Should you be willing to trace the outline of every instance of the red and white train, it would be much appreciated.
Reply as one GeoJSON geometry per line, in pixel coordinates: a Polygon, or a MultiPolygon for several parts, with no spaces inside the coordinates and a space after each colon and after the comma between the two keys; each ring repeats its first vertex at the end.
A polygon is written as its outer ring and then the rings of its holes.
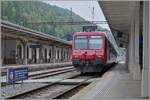
{"type": "Polygon", "coordinates": [[[107,33],[103,32],[77,32],[73,34],[72,49],[72,62],[75,67],[80,69],[81,73],[92,72],[101,72],[105,66],[106,67],[109,64],[116,62],[117,54],[113,47],[109,41],[106,36],[107,33]]]}

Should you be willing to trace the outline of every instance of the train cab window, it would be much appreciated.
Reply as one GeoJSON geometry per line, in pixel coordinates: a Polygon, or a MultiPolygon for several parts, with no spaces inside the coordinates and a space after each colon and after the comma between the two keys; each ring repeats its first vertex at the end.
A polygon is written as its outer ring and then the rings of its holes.
{"type": "Polygon", "coordinates": [[[87,36],[76,36],[75,41],[75,49],[87,49],[88,47],[88,40],[87,36]]]}
{"type": "Polygon", "coordinates": [[[102,36],[90,36],[89,39],[89,49],[99,49],[103,48],[103,40],[102,36]]]}

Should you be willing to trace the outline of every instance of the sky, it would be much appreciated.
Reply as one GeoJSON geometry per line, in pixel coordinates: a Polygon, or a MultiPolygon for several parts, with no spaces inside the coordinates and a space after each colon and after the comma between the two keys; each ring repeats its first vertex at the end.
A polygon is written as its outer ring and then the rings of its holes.
{"type": "MultiPolygon", "coordinates": [[[[56,6],[70,10],[71,10],[72,7],[72,11],[80,16],[85,19],[89,21],[93,21],[93,15],[92,17],[93,8],[94,6],[94,21],[106,21],[106,20],[100,7],[97,1],[96,0],[82,1],[62,1],[64,0],[60,1],[55,1],[51,0],[53,1],[43,1],[51,5],[56,5],[56,6]]],[[[100,24],[101,27],[109,29],[109,26],[106,24],[100,24]]]]}
{"type": "MultiPolygon", "coordinates": [[[[72,11],[80,16],[85,19],[89,21],[93,21],[92,13],[93,9],[94,6],[94,21],[106,21],[105,17],[100,7],[100,6],[96,0],[89,0],[77,1],[65,0],[67,1],[63,0],[65,1],[61,0],[61,1],[59,0],[55,1],[51,0],[53,1],[43,1],[51,5],[56,5],[56,6],[70,10],[71,10],[72,7],[72,11]]],[[[119,50],[115,40],[111,32],[111,30],[110,33],[108,36],[110,38],[108,38],[113,45],[117,52],[119,50]]],[[[100,24],[100,26],[109,30],[111,29],[109,28],[108,24],[100,24]]]]}

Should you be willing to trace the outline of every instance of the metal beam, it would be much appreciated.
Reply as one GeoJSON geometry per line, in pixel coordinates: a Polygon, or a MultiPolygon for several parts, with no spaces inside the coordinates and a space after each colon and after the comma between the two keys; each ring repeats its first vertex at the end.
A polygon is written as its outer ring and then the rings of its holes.
{"type": "Polygon", "coordinates": [[[57,21],[53,22],[45,21],[46,22],[42,21],[38,21],[40,22],[28,22],[27,24],[39,25],[44,24],[57,25],[80,25],[91,24],[95,25],[93,24],[107,24],[107,21],[57,21]]]}

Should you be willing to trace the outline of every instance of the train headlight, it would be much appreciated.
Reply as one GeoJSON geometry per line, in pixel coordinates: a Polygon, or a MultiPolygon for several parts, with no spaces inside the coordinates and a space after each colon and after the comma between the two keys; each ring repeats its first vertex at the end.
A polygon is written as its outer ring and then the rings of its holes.
{"type": "Polygon", "coordinates": [[[79,58],[79,56],[74,56],[75,58],[79,58]]]}
{"type": "Polygon", "coordinates": [[[100,55],[95,56],[98,58],[99,58],[103,57],[100,55]]]}

